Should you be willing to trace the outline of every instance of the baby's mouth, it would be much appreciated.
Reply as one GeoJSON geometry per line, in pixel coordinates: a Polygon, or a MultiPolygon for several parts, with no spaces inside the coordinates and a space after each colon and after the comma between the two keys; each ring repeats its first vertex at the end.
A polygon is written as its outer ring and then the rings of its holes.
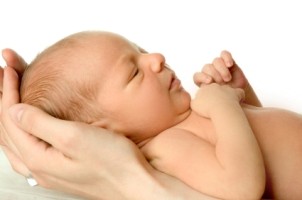
{"type": "Polygon", "coordinates": [[[176,74],[172,74],[172,75],[170,83],[169,90],[171,90],[175,88],[180,88],[181,86],[181,81],[174,75],[176,74]]]}

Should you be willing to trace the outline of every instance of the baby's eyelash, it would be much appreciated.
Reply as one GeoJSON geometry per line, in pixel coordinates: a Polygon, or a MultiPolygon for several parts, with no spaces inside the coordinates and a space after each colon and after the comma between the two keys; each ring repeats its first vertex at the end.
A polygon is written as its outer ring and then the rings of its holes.
{"type": "Polygon", "coordinates": [[[130,80],[132,80],[138,75],[139,71],[139,69],[137,67],[135,71],[133,72],[135,73],[132,73],[130,80]]]}
{"type": "Polygon", "coordinates": [[[139,73],[139,69],[136,69],[136,70],[133,76],[134,77],[139,73]]]}

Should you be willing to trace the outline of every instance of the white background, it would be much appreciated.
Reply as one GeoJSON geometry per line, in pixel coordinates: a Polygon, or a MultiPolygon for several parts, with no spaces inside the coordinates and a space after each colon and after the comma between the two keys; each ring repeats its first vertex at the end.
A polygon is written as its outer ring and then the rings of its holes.
{"type": "MultiPolygon", "coordinates": [[[[224,49],[231,51],[235,59],[245,72],[251,83],[265,106],[278,106],[302,113],[302,91],[299,87],[302,83],[301,77],[302,59],[301,53],[302,41],[302,8],[299,1],[287,0],[255,0],[251,1],[203,0],[151,0],[147,1],[141,0],[25,0],[0,0],[0,49],[8,47],[13,48],[23,56],[27,62],[31,61],[38,52],[59,39],[75,32],[86,30],[105,30],[119,33],[143,47],[150,52],[162,52],[166,57],[167,62],[175,70],[186,88],[194,94],[195,88],[192,81],[192,73],[201,69],[203,65],[210,62],[224,49]]],[[[2,59],[0,63],[3,67],[2,59]]]]}
{"type": "MultiPolygon", "coordinates": [[[[8,47],[15,49],[29,62],[42,50],[56,41],[72,33],[85,30],[104,30],[116,32],[130,39],[151,52],[160,52],[165,55],[167,61],[177,73],[186,88],[194,94],[195,88],[192,79],[192,74],[201,69],[203,65],[210,62],[224,49],[231,51],[236,61],[242,68],[265,106],[276,106],[302,113],[302,79],[301,71],[302,65],[302,8],[298,0],[208,0],[109,0],[0,0],[0,49],[8,47]]],[[[70,199],[60,194],[55,193],[57,198],[41,188],[31,188],[27,186],[23,177],[13,173],[0,151],[0,193],[1,199],[22,199],[33,200],[38,198],[42,200],[59,199],[70,199]]],[[[1,67],[5,63],[0,59],[1,67]]]]}

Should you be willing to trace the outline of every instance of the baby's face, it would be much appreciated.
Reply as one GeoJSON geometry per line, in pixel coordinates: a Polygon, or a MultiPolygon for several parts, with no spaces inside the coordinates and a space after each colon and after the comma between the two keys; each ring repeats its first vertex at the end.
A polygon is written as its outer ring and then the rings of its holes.
{"type": "Polygon", "coordinates": [[[90,81],[97,84],[98,96],[98,109],[103,111],[105,117],[95,124],[124,134],[137,143],[154,135],[178,123],[187,117],[190,111],[190,96],[184,89],[172,70],[167,67],[164,56],[158,53],[148,53],[131,42],[120,36],[109,33],[100,33],[100,35],[92,38],[90,42],[88,50],[84,47],[83,52],[93,63],[85,73],[89,72],[90,81]]]}

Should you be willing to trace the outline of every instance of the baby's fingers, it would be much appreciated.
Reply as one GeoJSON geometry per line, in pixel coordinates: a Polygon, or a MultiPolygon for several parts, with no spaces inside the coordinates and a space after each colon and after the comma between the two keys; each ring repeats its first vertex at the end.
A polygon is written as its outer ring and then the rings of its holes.
{"type": "Polygon", "coordinates": [[[213,65],[214,67],[220,75],[221,78],[223,82],[227,82],[231,80],[232,77],[228,67],[226,65],[224,61],[221,57],[218,57],[213,60],[213,65]]]}
{"type": "Polygon", "coordinates": [[[213,81],[212,77],[205,73],[201,72],[198,72],[194,74],[193,79],[195,84],[200,87],[203,84],[208,84],[212,82],[213,81]]]}
{"type": "Polygon", "coordinates": [[[232,57],[231,53],[225,50],[223,51],[222,51],[220,56],[223,60],[226,66],[227,68],[228,66],[228,68],[233,66],[234,65],[234,61],[232,57]]]}

